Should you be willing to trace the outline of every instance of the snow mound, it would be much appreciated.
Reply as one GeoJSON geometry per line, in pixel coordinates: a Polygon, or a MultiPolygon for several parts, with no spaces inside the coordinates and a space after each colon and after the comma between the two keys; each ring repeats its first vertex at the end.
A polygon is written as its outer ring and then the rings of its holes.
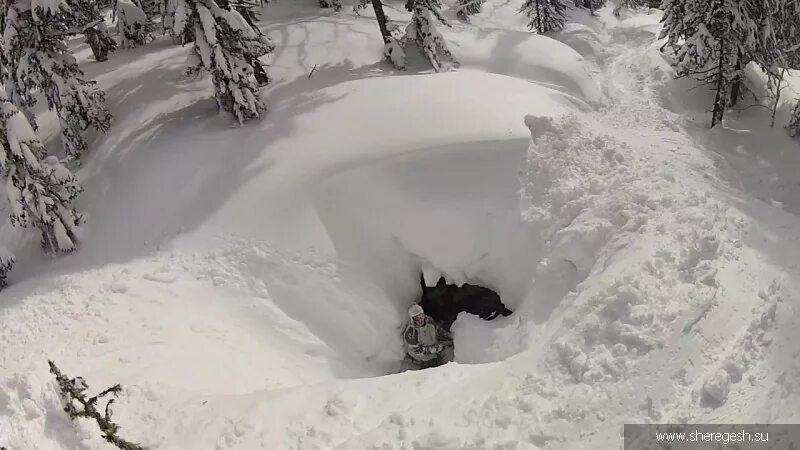
{"type": "Polygon", "coordinates": [[[655,156],[644,158],[626,143],[606,134],[592,131],[590,126],[573,117],[557,123],[547,118],[527,117],[526,121],[534,138],[528,156],[525,217],[543,229],[542,238],[547,259],[567,261],[574,265],[580,280],[592,276],[592,283],[582,283],[562,301],[570,307],[564,318],[564,333],[554,342],[555,353],[566,369],[578,380],[592,382],[623,377],[631,360],[663,345],[663,341],[674,320],[688,310],[710,304],[716,297],[719,284],[717,277],[722,264],[734,257],[736,234],[741,227],[738,220],[708,192],[686,190],[686,182],[678,182],[674,172],[658,164],[655,156]],[[681,280],[678,284],[664,282],[671,279],[681,280]],[[613,278],[604,279],[603,274],[613,274],[613,278]]]}
{"type": "MultiPolygon", "coordinates": [[[[523,148],[527,133],[518,120],[532,108],[540,114],[560,115],[573,109],[572,102],[562,93],[515,78],[476,71],[461,71],[427,76],[377,77],[339,83],[314,92],[310,100],[315,107],[309,110],[292,108],[293,98],[278,104],[271,114],[271,122],[291,124],[292,135],[272,137],[265,130],[254,127],[250,133],[238,131],[225,136],[231,146],[259,153],[254,160],[246,161],[251,177],[247,183],[231,193],[199,228],[178,240],[192,246],[220,233],[229,233],[270,242],[288,252],[314,247],[317,252],[331,254],[336,253],[312,203],[318,186],[331,177],[352,168],[380,163],[403,155],[432,153],[435,149],[456,148],[462,145],[467,150],[491,152],[497,146],[508,148],[507,142],[516,140],[523,148]],[[491,89],[496,95],[483,95],[483,89],[491,89]],[[268,211],[278,209],[284,211],[279,215],[272,215],[268,211]],[[287,188],[297,193],[292,196],[285,196],[287,188]],[[436,102],[429,101],[434,91],[436,102]]],[[[199,134],[187,137],[181,148],[197,148],[206,138],[199,134]]],[[[208,198],[197,198],[203,209],[209,209],[208,198]]],[[[350,233],[362,233],[355,223],[350,233]]],[[[444,176],[427,170],[430,177],[444,176]]],[[[164,173],[165,182],[176,183],[169,178],[164,173]]],[[[502,177],[514,176],[513,169],[502,177]]],[[[171,146],[168,152],[180,151],[171,146]]],[[[447,170],[443,161],[441,170],[447,170]]]]}
{"type": "Polygon", "coordinates": [[[454,33],[448,36],[452,42],[451,48],[463,68],[474,68],[527,80],[560,90],[591,104],[600,102],[603,96],[599,86],[592,76],[582,56],[567,45],[552,38],[527,32],[507,30],[485,30],[475,29],[481,31],[454,33]]]}

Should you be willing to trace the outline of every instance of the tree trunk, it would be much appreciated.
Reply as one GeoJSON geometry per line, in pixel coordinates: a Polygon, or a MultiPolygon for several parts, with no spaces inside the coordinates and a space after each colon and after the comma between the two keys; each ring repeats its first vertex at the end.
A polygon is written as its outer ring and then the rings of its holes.
{"type": "Polygon", "coordinates": [[[383,7],[381,0],[371,0],[372,5],[376,16],[383,40],[385,44],[389,42],[391,35],[388,29],[387,24],[387,19],[383,7]]]}
{"type": "Polygon", "coordinates": [[[734,106],[738,102],[740,94],[741,88],[741,53],[737,57],[737,62],[735,67],[736,73],[735,77],[732,83],[730,99],[729,106],[734,106]]]}
{"type": "Polygon", "coordinates": [[[254,76],[256,80],[259,87],[265,86],[269,84],[270,80],[260,61],[256,58],[252,58],[249,62],[254,70],[254,76]]]}
{"type": "Polygon", "coordinates": [[[786,72],[786,68],[781,68],[780,74],[778,78],[776,89],[776,94],[774,103],[772,108],[771,117],[771,127],[774,127],[776,118],[776,114],[778,107],[779,102],[781,97],[782,89],[781,85],[783,81],[786,72]]]}
{"type": "MultiPolygon", "coordinates": [[[[711,129],[722,122],[727,105],[726,96],[728,83],[726,82],[725,73],[726,60],[724,51],[720,51],[720,59],[718,64],[715,84],[716,92],[712,115],[712,120],[711,129]]],[[[720,50],[724,50],[724,40],[720,39],[718,43],[720,50]]]]}
{"type": "Polygon", "coordinates": [[[90,28],[85,30],[85,34],[86,40],[90,47],[92,51],[94,57],[96,61],[101,62],[108,60],[108,49],[105,45],[97,29],[90,28]]]}

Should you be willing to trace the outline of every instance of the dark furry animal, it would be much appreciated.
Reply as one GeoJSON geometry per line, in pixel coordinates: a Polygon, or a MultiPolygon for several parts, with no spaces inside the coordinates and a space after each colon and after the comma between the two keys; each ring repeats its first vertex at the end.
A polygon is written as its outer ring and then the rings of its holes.
{"type": "Polygon", "coordinates": [[[500,315],[508,316],[513,313],[502,302],[499,295],[490,289],[481,286],[466,284],[460,287],[453,285],[448,285],[443,277],[439,279],[435,287],[426,287],[423,276],[421,278],[422,295],[419,304],[429,316],[438,321],[449,330],[459,313],[463,311],[480,317],[485,320],[492,320],[500,315]]]}

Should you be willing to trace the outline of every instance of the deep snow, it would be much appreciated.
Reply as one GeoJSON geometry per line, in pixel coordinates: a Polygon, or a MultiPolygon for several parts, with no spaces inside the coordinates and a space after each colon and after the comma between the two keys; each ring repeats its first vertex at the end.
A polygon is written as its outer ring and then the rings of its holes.
{"type": "MultiPolygon", "coordinates": [[[[61,411],[46,359],[54,359],[67,374],[84,376],[94,389],[120,382],[126,387],[115,412],[124,436],[159,449],[466,448],[619,448],[622,422],[800,422],[800,351],[798,303],[800,284],[800,148],[757,107],[729,116],[723,129],[706,130],[709,94],[676,79],[657,48],[658,15],[642,11],[616,19],[606,7],[597,18],[574,13],[572,25],[552,37],[530,35],[512,4],[490,1],[472,24],[442,30],[463,66],[453,73],[431,74],[417,64],[407,73],[393,72],[382,62],[375,20],[344,12],[308,15],[308,5],[278,2],[268,5],[264,29],[279,43],[270,71],[276,83],[264,91],[270,112],[264,120],[238,128],[216,114],[209,81],[180,79],[188,49],[160,40],[144,48],[118,52],[107,64],[87,63],[88,49],[78,44],[78,57],[108,93],[116,120],[110,134],[98,138],[78,174],[87,190],[79,206],[88,213],[80,253],[53,261],[39,255],[34,242],[4,224],[0,237],[20,261],[0,302],[0,445],[12,449],[109,449],[89,424],[73,428],[61,411]],[[489,322],[464,314],[455,322],[456,362],[433,370],[395,374],[402,354],[399,333],[407,306],[417,293],[420,268],[429,280],[478,281],[498,291],[516,314],[489,322]]],[[[407,18],[398,3],[389,9],[393,20],[407,18]]]]}

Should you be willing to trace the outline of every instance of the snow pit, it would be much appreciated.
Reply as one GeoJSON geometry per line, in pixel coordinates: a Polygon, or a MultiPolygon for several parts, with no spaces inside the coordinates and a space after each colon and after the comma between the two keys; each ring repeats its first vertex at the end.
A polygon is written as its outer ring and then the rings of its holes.
{"type": "MultiPolygon", "coordinates": [[[[497,293],[512,312],[533,294],[533,278],[542,272],[539,230],[521,218],[518,170],[525,158],[526,140],[510,140],[461,144],[430,149],[341,171],[321,183],[315,196],[317,212],[329,236],[350,284],[373,285],[382,291],[396,306],[397,317],[404,323],[408,305],[420,298],[419,269],[427,286],[435,286],[442,277],[447,284],[462,286],[466,283],[485,287],[497,293]]],[[[460,314],[453,325],[457,363],[476,363],[502,359],[523,349],[525,329],[513,315],[486,321],[469,314],[460,314]]],[[[563,293],[543,296],[545,302],[537,317],[546,318],[563,293]]],[[[552,264],[559,269],[575,270],[568,265],[552,264]]],[[[552,288],[552,281],[536,287],[552,288]]],[[[560,278],[572,278],[568,273],[560,278]]]]}

